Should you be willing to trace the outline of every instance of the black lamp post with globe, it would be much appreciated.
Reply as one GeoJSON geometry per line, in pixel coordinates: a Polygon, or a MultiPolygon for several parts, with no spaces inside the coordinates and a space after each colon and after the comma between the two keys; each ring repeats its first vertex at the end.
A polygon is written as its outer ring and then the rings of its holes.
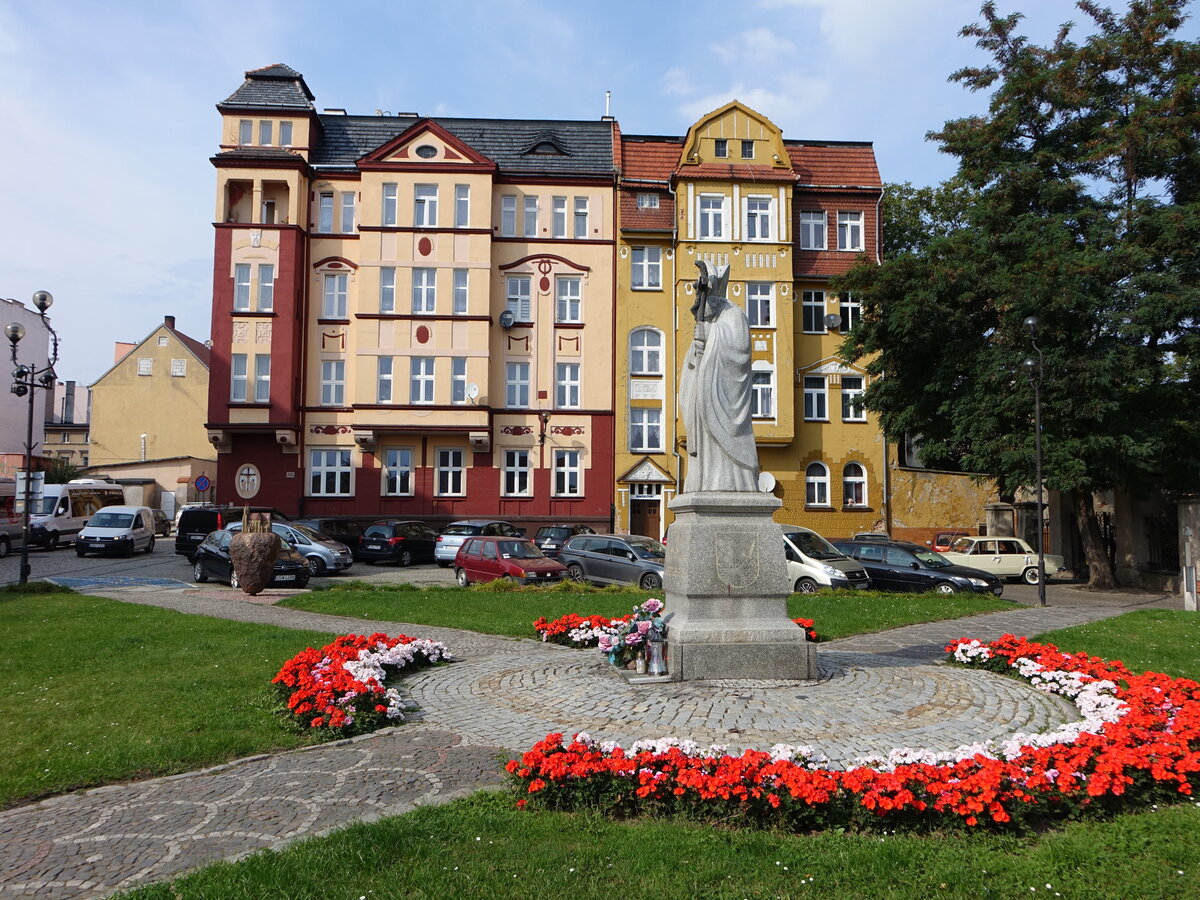
{"type": "Polygon", "coordinates": [[[15,367],[12,373],[14,381],[10,391],[18,396],[28,396],[28,414],[24,464],[25,480],[24,485],[23,536],[20,565],[19,584],[27,584],[30,573],[29,559],[32,488],[33,429],[35,414],[35,396],[38,389],[53,391],[56,381],[54,366],[58,359],[58,336],[47,320],[46,313],[54,301],[52,295],[46,291],[36,291],[32,299],[42,324],[52,338],[52,353],[45,366],[39,367],[35,364],[23,364],[18,361],[18,345],[25,336],[25,328],[19,323],[9,323],[3,331],[11,345],[11,357],[15,367]]]}

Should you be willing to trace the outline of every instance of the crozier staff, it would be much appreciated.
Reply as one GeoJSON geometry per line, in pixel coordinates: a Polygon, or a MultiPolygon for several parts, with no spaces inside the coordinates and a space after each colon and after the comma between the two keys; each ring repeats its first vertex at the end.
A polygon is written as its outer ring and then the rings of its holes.
{"type": "Polygon", "coordinates": [[[684,491],[757,491],[759,469],[750,411],[751,381],[749,328],[745,313],[725,297],[728,266],[716,267],[699,260],[700,277],[696,281],[697,300],[690,309],[696,320],[694,339],[685,357],[680,384],[680,400],[687,437],[688,466],[684,491]]]}

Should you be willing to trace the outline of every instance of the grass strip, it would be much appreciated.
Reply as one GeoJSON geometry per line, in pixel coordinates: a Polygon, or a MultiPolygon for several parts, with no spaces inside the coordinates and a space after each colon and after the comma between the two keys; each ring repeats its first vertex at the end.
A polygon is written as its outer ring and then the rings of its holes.
{"type": "MultiPolygon", "coordinates": [[[[664,593],[617,588],[600,589],[566,583],[560,586],[517,588],[500,583],[470,588],[418,588],[412,585],[373,585],[357,582],[292,596],[279,605],[316,613],[443,627],[462,628],[484,633],[517,637],[535,637],[532,623],[542,615],[550,621],[567,614],[620,616],[650,597],[664,598],[664,593]]],[[[834,591],[808,595],[792,594],[787,603],[789,617],[810,617],[823,640],[915,624],[1015,608],[1011,602],[988,595],[964,594],[899,594],[868,591],[834,591]]]]}
{"type": "Polygon", "coordinates": [[[1134,672],[1153,671],[1200,681],[1200,617],[1194,611],[1146,609],[1087,624],[1049,631],[1033,636],[1034,640],[1049,642],[1073,652],[1083,652],[1110,660],[1119,660],[1134,672]]]}
{"type": "Polygon", "coordinates": [[[0,594],[0,669],[0,727],[4,734],[0,766],[0,807],[85,787],[131,779],[189,771],[245,756],[320,742],[318,737],[281,727],[270,682],[283,663],[307,645],[323,646],[333,635],[214,619],[71,593],[4,593],[0,594]]]}

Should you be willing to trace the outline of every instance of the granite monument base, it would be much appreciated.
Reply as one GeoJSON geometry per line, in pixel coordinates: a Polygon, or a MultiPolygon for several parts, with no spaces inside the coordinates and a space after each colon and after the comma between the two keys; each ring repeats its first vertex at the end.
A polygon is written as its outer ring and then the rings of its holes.
{"type": "Polygon", "coordinates": [[[669,504],[676,517],[670,529],[665,577],[666,609],[672,613],[668,635],[670,677],[677,681],[716,679],[781,679],[816,680],[816,651],[801,628],[788,619],[786,601],[790,593],[781,528],[771,517],[782,502],[770,494],[744,492],[684,492],[669,504]]]}

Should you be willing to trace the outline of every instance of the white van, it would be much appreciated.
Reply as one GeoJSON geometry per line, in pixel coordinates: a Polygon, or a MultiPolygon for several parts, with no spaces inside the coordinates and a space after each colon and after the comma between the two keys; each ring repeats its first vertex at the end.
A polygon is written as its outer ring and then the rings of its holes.
{"type": "Polygon", "coordinates": [[[153,552],[155,541],[153,513],[148,507],[122,506],[109,506],[101,509],[90,517],[86,524],[78,533],[75,543],[77,556],[83,557],[88,553],[117,553],[128,556],[139,550],[149,553],[153,552]]]}
{"type": "Polygon", "coordinates": [[[31,545],[40,545],[53,551],[60,543],[73,541],[80,530],[91,516],[105,506],[122,505],[125,501],[124,487],[109,481],[89,479],[77,479],[64,484],[45,484],[41,498],[33,501],[31,513],[31,545]]]}
{"type": "Polygon", "coordinates": [[[796,593],[814,593],[823,588],[846,588],[865,589],[870,587],[870,581],[865,570],[858,561],[843,554],[817,533],[807,528],[786,524],[780,526],[783,533],[789,581],[796,593]]]}

